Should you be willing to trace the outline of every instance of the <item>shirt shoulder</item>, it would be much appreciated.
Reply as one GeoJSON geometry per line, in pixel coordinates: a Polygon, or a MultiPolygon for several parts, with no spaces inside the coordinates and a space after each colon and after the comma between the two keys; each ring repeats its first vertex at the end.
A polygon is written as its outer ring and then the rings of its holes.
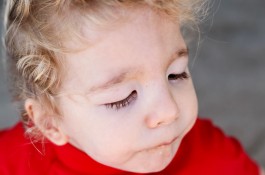
{"type": "Polygon", "coordinates": [[[225,135],[223,131],[214,125],[210,120],[202,119],[198,119],[194,126],[191,130],[185,137],[182,142],[175,159],[171,164],[178,164],[178,168],[177,168],[181,175],[192,174],[198,174],[198,172],[205,174],[211,174],[220,175],[224,174],[229,175],[259,175],[259,169],[256,163],[248,156],[239,142],[234,138],[225,135]]]}
{"type": "Polygon", "coordinates": [[[0,131],[0,175],[17,175],[15,174],[23,175],[29,175],[38,173],[39,174],[45,173],[48,170],[44,170],[49,166],[49,160],[50,156],[45,154],[46,150],[41,148],[45,148],[39,143],[33,143],[30,139],[26,137],[22,123],[17,123],[14,127],[4,130],[0,131]]]}

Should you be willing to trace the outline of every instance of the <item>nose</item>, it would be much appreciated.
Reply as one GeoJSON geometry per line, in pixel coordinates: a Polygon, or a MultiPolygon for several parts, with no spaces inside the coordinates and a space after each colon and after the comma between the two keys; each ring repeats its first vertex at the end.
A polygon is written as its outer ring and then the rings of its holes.
{"type": "Polygon", "coordinates": [[[163,126],[168,125],[175,121],[179,116],[180,115],[179,111],[179,107],[177,103],[174,99],[172,95],[169,93],[164,93],[158,95],[154,103],[153,108],[150,109],[150,112],[147,116],[146,114],[145,122],[146,126],[151,129],[163,126]]]}

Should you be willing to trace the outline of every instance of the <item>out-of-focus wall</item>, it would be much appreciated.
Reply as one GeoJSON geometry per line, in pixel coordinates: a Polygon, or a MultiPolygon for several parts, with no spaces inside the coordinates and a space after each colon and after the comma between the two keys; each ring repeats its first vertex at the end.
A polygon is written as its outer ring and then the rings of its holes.
{"type": "MultiPolygon", "coordinates": [[[[3,55],[3,44],[2,39],[1,37],[0,50],[0,58],[1,56],[0,63],[0,129],[5,127],[13,125],[17,120],[18,119],[18,115],[17,111],[15,107],[11,105],[11,100],[8,89],[7,85],[7,81],[5,77],[5,69],[3,55]]],[[[3,10],[2,8],[3,4],[3,0],[0,0],[0,23],[0,31],[2,34],[2,28],[3,28],[2,24],[3,19],[2,14],[3,16],[3,10]]]]}
{"type": "Polygon", "coordinates": [[[199,100],[199,112],[201,116],[211,117],[216,125],[220,126],[229,134],[238,137],[248,152],[265,167],[265,141],[264,137],[265,131],[265,0],[259,0],[243,1],[241,0],[214,0],[213,15],[202,27],[202,39],[196,60],[191,69],[199,100]]]}

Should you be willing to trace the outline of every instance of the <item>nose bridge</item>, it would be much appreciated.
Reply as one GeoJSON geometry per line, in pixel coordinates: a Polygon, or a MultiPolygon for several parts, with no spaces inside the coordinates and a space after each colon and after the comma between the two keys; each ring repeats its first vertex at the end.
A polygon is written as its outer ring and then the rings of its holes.
{"type": "Polygon", "coordinates": [[[161,83],[157,83],[153,90],[153,97],[151,101],[150,99],[151,107],[150,111],[146,116],[145,121],[147,126],[150,128],[155,128],[159,126],[171,124],[173,122],[179,117],[179,108],[177,102],[174,98],[173,94],[167,84],[163,82],[164,83],[159,82],[161,83]]]}

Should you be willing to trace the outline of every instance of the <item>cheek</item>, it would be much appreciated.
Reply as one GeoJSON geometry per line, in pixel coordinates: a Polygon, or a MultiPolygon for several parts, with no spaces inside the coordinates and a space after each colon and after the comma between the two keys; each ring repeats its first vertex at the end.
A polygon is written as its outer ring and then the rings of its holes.
{"type": "Polygon", "coordinates": [[[134,136],[133,133],[129,133],[124,130],[120,130],[113,128],[110,127],[110,129],[107,129],[102,132],[102,131],[95,130],[93,131],[88,131],[95,133],[95,137],[90,137],[90,139],[86,140],[83,138],[79,138],[78,142],[82,151],[83,151],[88,155],[97,161],[103,164],[110,166],[116,167],[124,164],[134,155],[135,151],[136,150],[134,146],[137,141],[134,136]]]}
{"type": "Polygon", "coordinates": [[[178,89],[174,90],[174,96],[178,106],[182,122],[185,122],[185,124],[193,123],[195,120],[198,114],[198,105],[197,98],[193,84],[191,79],[189,79],[184,86],[178,89]]]}
{"type": "Polygon", "coordinates": [[[65,104],[64,109],[64,119],[62,125],[64,132],[68,135],[70,143],[81,150],[94,159],[99,162],[108,165],[112,165],[121,164],[129,159],[132,155],[135,149],[135,144],[137,141],[137,129],[132,126],[136,126],[134,121],[122,120],[121,117],[115,119],[113,116],[109,116],[102,112],[97,111],[97,112],[91,110],[73,106],[67,109],[65,104]]]}
{"type": "Polygon", "coordinates": [[[195,116],[193,115],[197,116],[198,110],[198,104],[197,97],[192,81],[190,80],[188,88],[186,90],[186,98],[184,100],[185,103],[184,106],[186,109],[186,111],[190,113],[190,115],[195,116]]]}
{"type": "Polygon", "coordinates": [[[187,97],[185,101],[184,99],[183,108],[183,117],[185,121],[186,125],[187,126],[185,135],[191,129],[195,122],[197,118],[198,114],[198,105],[197,98],[194,87],[191,80],[190,80],[189,84],[189,88],[185,89],[187,90],[187,97]]]}

